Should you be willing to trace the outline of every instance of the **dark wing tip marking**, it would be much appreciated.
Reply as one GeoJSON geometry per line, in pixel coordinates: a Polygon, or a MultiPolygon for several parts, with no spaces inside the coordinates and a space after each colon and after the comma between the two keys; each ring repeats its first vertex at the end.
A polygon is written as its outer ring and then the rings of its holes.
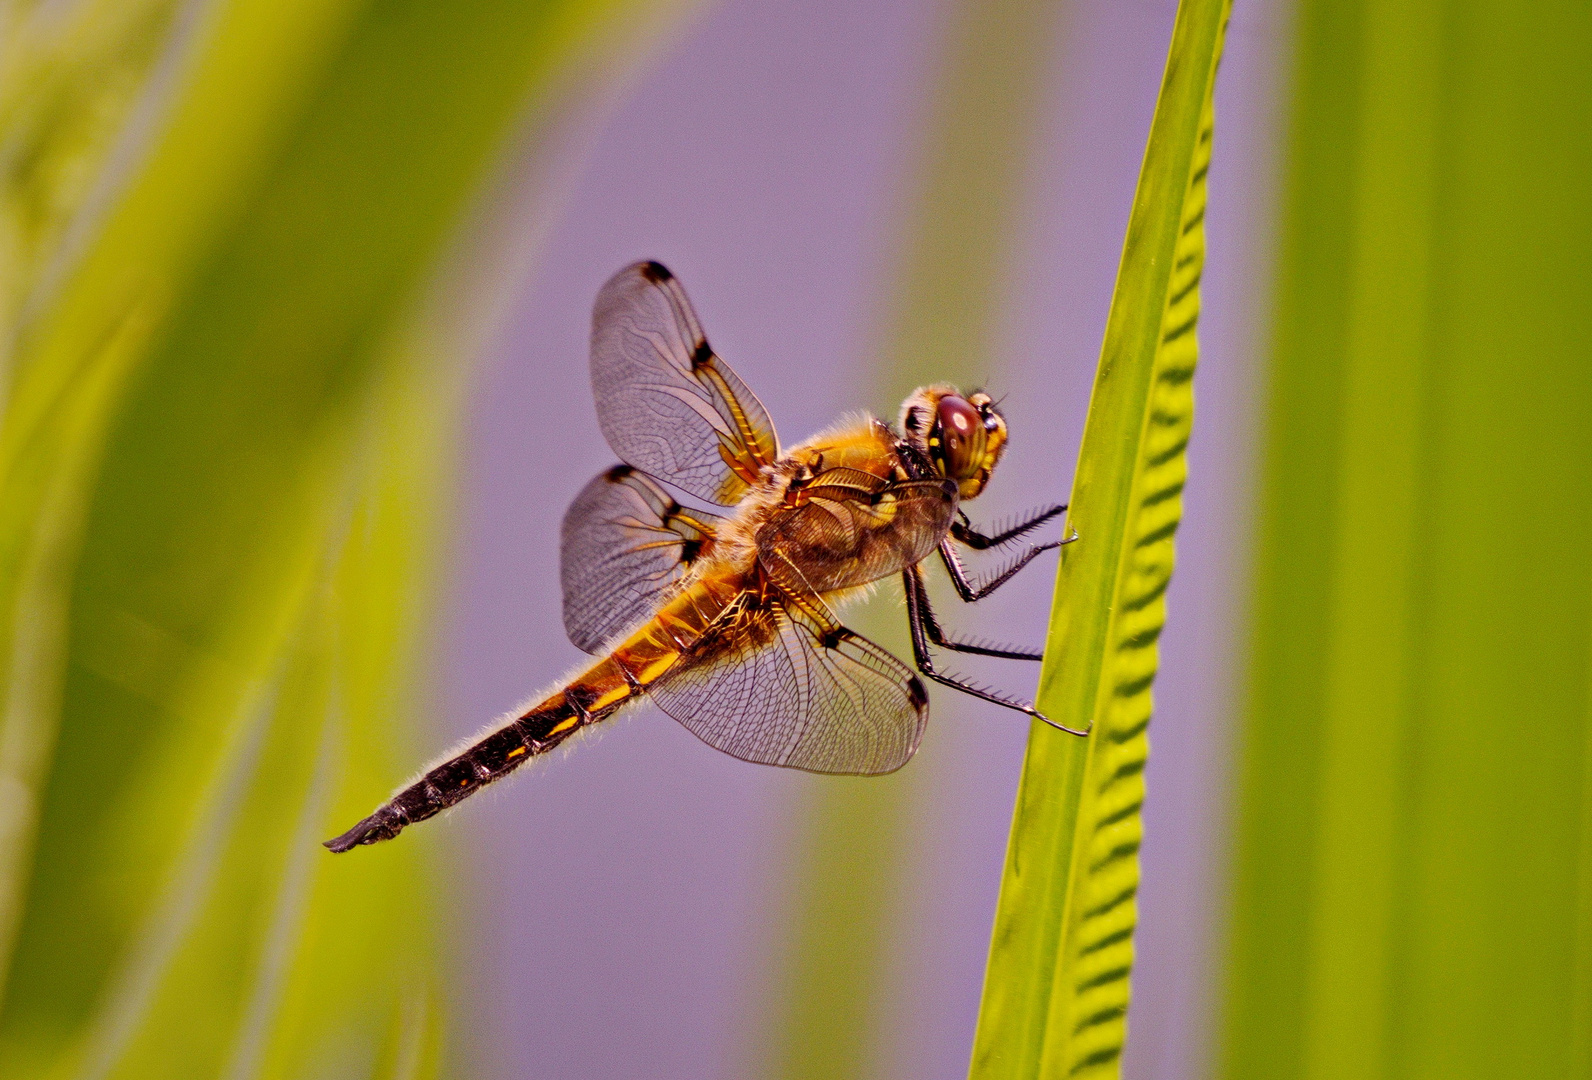
{"type": "Polygon", "coordinates": [[[704,338],[696,344],[691,360],[693,370],[705,367],[713,357],[713,352],[707,340],[704,338]]]}
{"type": "Polygon", "coordinates": [[[910,675],[907,685],[908,693],[914,710],[920,714],[928,707],[928,698],[926,690],[920,679],[915,675],[910,675]]]}
{"type": "Polygon", "coordinates": [[[643,276],[655,283],[661,283],[670,279],[674,276],[664,265],[655,261],[647,261],[641,264],[640,270],[643,276]]]}
{"type": "Polygon", "coordinates": [[[635,471],[633,467],[627,464],[618,464],[613,466],[604,474],[607,480],[611,482],[619,482],[629,477],[635,471]]]}

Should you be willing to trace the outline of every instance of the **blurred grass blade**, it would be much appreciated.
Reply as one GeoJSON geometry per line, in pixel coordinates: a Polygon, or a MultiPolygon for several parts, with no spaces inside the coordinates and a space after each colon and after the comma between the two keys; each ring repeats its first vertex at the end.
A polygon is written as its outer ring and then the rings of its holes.
{"type": "Polygon", "coordinates": [[[1034,725],[1019,790],[972,1063],[974,1079],[1116,1076],[1125,1039],[1150,697],[1179,516],[1191,419],[1206,183],[1213,124],[1212,91],[1227,15],[1225,0],[1182,0],[1139,181],[1075,475],[1069,516],[1081,540],[1063,548],[1038,700],[1045,713],[1070,727],[1094,726],[1087,741],[1034,725]]]}
{"type": "Polygon", "coordinates": [[[0,807],[0,971],[9,955],[32,849],[39,792],[53,747],[71,561],[109,412],[120,395],[124,377],[142,353],[158,307],[148,296],[119,297],[94,328],[99,337],[69,363],[36,364],[24,330],[58,287],[87,229],[129,171],[127,159],[135,155],[185,50],[176,0],[86,1],[71,7],[11,4],[0,11],[0,410],[0,807]]]}
{"type": "MultiPolygon", "coordinates": [[[[454,396],[422,363],[410,363],[376,390],[359,431],[302,600],[265,677],[253,681],[225,732],[226,745],[195,792],[178,851],[133,927],[125,960],[113,968],[72,1058],[77,1076],[165,1076],[172,1061],[193,1063],[185,1074],[233,1077],[315,1075],[329,1059],[350,1076],[430,1075],[435,1062],[442,1012],[428,878],[412,852],[353,868],[328,861],[318,846],[328,822],[391,783],[397,763],[377,748],[394,743],[395,721],[411,716],[418,689],[410,658],[428,594],[427,571],[435,530],[416,493],[438,491],[446,460],[447,412],[436,407],[454,396]]],[[[18,961],[26,964],[34,942],[27,937],[18,961]]]]}
{"type": "Polygon", "coordinates": [[[1298,8],[1284,220],[1268,384],[1245,707],[1237,771],[1225,1010],[1217,1075],[1235,1080],[1519,1080],[1592,1076],[1592,595],[1592,398],[1585,298],[1592,289],[1592,124],[1592,8],[1577,2],[1305,0],[1298,8]]]}
{"type": "Polygon", "coordinates": [[[5,392],[0,434],[0,1075],[36,1077],[226,1076],[415,1076],[431,1070],[439,1029],[423,840],[336,862],[316,842],[386,792],[414,760],[405,739],[417,694],[413,660],[463,364],[426,331],[425,300],[512,136],[535,140],[561,121],[556,102],[608,74],[641,3],[495,0],[458,7],[403,0],[236,0],[112,5],[12,5],[0,91],[5,392]]]}

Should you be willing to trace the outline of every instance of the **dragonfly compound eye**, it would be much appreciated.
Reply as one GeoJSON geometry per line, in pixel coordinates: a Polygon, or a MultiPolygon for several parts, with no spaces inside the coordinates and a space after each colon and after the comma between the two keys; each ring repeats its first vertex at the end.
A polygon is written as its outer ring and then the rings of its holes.
{"type": "Polygon", "coordinates": [[[938,401],[934,434],[930,441],[931,451],[945,476],[960,481],[969,480],[978,475],[985,462],[987,443],[987,434],[983,417],[976,408],[960,395],[947,394],[938,401]]]}

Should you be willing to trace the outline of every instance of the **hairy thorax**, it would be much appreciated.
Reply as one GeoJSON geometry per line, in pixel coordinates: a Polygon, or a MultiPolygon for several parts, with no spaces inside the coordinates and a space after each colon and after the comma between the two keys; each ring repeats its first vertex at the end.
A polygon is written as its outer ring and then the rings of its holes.
{"type": "Polygon", "coordinates": [[[747,492],[720,530],[712,558],[727,568],[750,570],[758,557],[758,534],[776,512],[794,505],[804,485],[823,470],[842,467],[884,478],[895,476],[901,469],[894,447],[895,438],[887,426],[875,418],[864,415],[844,418],[840,423],[789,449],[776,463],[764,469],[758,481],[747,492]]]}

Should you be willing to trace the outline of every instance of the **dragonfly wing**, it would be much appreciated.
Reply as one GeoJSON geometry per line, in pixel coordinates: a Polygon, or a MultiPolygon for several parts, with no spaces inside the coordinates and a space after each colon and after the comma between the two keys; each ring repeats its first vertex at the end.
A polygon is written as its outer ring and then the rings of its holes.
{"type": "Polygon", "coordinates": [[[950,480],[888,481],[848,468],[821,473],[802,493],[805,500],[800,506],[778,512],[757,534],[760,560],[774,578],[796,573],[809,590],[821,594],[866,584],[895,574],[931,555],[949,531],[957,505],[956,483],[950,480]]]}
{"type": "Polygon", "coordinates": [[[830,774],[872,775],[892,772],[908,762],[918,748],[928,717],[928,702],[922,683],[903,663],[878,645],[836,623],[817,596],[798,606],[771,590],[762,601],[750,602],[750,592],[732,606],[683,657],[678,669],[650,689],[652,699],[707,744],[742,760],[830,774]]]}
{"type": "Polygon", "coordinates": [[[598,294],[593,315],[591,375],[600,424],[608,442],[622,460],[691,494],[724,505],[735,505],[763,468],[779,458],[778,437],[763,405],[727,364],[714,354],[679,281],[662,265],[650,262],[629,266],[610,279],[598,294]]]}
{"type": "Polygon", "coordinates": [[[710,552],[723,517],[680,506],[656,481],[627,465],[618,465],[596,476],[577,496],[564,517],[561,538],[561,571],[564,623],[571,642],[588,653],[601,653],[604,644],[656,610],[663,594],[676,584],[698,558],[710,552]]]}

